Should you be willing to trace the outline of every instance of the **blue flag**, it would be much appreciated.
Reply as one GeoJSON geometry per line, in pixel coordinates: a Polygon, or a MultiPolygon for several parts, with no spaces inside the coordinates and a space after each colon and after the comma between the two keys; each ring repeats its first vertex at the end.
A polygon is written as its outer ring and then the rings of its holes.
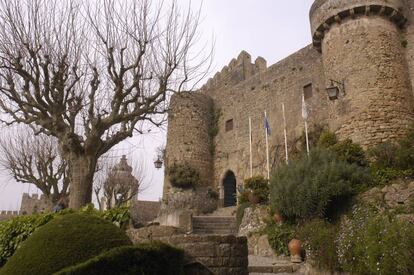
{"type": "Polygon", "coordinates": [[[268,135],[271,135],[271,130],[267,117],[265,116],[264,124],[264,128],[265,128],[268,135]]]}

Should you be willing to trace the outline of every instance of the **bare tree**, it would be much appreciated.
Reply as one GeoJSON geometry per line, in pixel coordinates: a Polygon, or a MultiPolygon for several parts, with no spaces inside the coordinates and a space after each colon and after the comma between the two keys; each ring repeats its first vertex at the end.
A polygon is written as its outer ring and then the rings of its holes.
{"type": "Polygon", "coordinates": [[[9,115],[5,123],[23,123],[32,127],[36,134],[43,133],[57,138],[62,156],[71,166],[70,207],[77,209],[91,201],[93,177],[98,159],[115,145],[133,135],[134,131],[141,133],[147,131],[147,127],[159,126],[164,122],[170,94],[189,89],[188,85],[203,77],[206,70],[201,70],[210,60],[210,53],[203,57],[200,53],[205,49],[196,50],[195,43],[198,39],[199,13],[193,13],[190,8],[182,13],[175,1],[169,1],[164,5],[152,5],[150,0],[117,1],[113,0],[87,1],[31,0],[0,0],[0,108],[9,115]]]}
{"type": "Polygon", "coordinates": [[[94,191],[100,210],[102,210],[104,205],[109,209],[126,205],[131,201],[136,198],[139,193],[146,189],[145,180],[148,180],[145,176],[145,166],[141,163],[128,164],[126,157],[122,156],[121,160],[116,164],[106,158],[106,163],[102,164],[104,167],[100,173],[97,173],[95,178],[94,191]]]}
{"type": "Polygon", "coordinates": [[[55,138],[44,135],[33,136],[27,131],[17,129],[6,136],[5,134],[0,141],[1,158],[0,163],[10,174],[18,182],[33,184],[42,191],[42,192],[54,205],[60,198],[68,196],[69,179],[68,170],[69,168],[67,162],[61,158],[58,152],[58,144],[55,138]]]}

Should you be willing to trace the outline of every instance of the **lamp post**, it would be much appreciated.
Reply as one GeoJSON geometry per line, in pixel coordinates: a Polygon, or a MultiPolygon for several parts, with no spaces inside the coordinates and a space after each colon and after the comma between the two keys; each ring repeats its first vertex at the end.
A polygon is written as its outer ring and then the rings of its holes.
{"type": "Polygon", "coordinates": [[[160,158],[159,156],[157,159],[157,160],[154,161],[154,165],[156,169],[160,169],[162,167],[163,163],[163,162],[160,158]]]}
{"type": "Polygon", "coordinates": [[[326,88],[327,93],[329,98],[331,101],[334,100],[338,99],[339,93],[341,89],[344,96],[345,94],[345,88],[344,81],[341,82],[330,79],[331,83],[329,87],[326,88]]]}

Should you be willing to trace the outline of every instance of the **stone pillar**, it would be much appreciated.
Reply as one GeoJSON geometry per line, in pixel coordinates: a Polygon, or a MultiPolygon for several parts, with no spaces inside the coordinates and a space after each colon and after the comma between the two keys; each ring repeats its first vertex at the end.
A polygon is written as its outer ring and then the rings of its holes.
{"type": "Polygon", "coordinates": [[[405,22],[405,17],[402,10],[403,4],[400,0],[351,0],[347,1],[331,0],[316,0],[311,10],[311,18],[314,46],[321,51],[326,81],[326,85],[330,86],[330,80],[343,82],[345,86],[338,99],[331,102],[331,127],[335,129],[340,139],[349,138],[365,147],[371,146],[387,140],[394,140],[403,136],[414,121],[412,88],[409,80],[407,63],[402,44],[402,36],[400,28],[405,22]]]}

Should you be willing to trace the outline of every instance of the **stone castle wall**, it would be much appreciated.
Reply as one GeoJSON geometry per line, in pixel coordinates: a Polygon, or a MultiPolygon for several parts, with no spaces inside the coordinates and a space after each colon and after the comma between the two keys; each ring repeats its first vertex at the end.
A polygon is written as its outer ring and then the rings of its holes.
{"type": "MultiPolygon", "coordinates": [[[[269,138],[270,158],[271,167],[284,160],[283,120],[281,104],[285,104],[289,147],[303,134],[304,124],[301,114],[301,101],[305,87],[311,85],[311,95],[305,99],[310,111],[309,118],[310,129],[316,124],[327,124],[341,139],[350,138],[367,148],[386,140],[394,140],[404,135],[414,121],[414,103],[413,94],[414,72],[414,0],[316,0],[310,11],[311,28],[313,40],[312,44],[302,49],[283,60],[267,68],[266,61],[260,57],[253,63],[249,54],[244,52],[234,59],[202,87],[199,93],[211,97],[216,108],[221,110],[221,115],[218,123],[219,131],[213,142],[215,150],[212,160],[214,176],[212,184],[222,189],[222,180],[228,170],[234,171],[238,184],[250,176],[249,165],[249,116],[252,120],[253,174],[266,175],[266,155],[263,111],[267,111],[272,134],[269,138]],[[332,101],[327,98],[326,87],[331,85],[330,79],[344,83],[345,89],[340,91],[339,99],[332,101]]],[[[180,130],[174,129],[175,125],[169,124],[168,141],[182,139],[177,134],[180,130]]],[[[187,129],[201,127],[197,121],[188,120],[183,127],[187,129]]],[[[201,140],[196,140],[194,146],[201,140]]]]}
{"type": "Polygon", "coordinates": [[[53,206],[51,202],[43,195],[39,196],[35,194],[30,195],[26,193],[23,193],[20,211],[20,213],[25,215],[29,215],[37,213],[49,212],[52,210],[53,206]]]}

